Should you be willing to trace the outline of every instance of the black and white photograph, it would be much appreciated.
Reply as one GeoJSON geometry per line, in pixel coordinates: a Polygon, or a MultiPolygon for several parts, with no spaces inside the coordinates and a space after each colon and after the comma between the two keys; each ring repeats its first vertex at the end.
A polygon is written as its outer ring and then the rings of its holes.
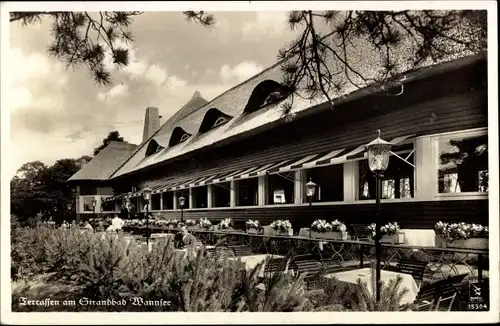
{"type": "Polygon", "coordinates": [[[426,323],[459,322],[488,323],[499,322],[498,117],[497,10],[495,1],[373,1],[55,2],[3,2],[1,6],[1,181],[2,323],[86,324],[321,323],[426,323]]]}

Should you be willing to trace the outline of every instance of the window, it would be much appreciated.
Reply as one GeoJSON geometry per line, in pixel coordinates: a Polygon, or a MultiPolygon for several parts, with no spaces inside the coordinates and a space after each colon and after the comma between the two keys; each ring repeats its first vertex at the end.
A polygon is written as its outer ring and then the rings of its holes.
{"type": "Polygon", "coordinates": [[[228,115],[227,115],[215,108],[210,108],[205,114],[202,122],[198,131],[200,133],[204,133],[225,123],[229,121],[232,117],[228,115]]]}
{"type": "Polygon", "coordinates": [[[105,212],[112,212],[116,211],[115,206],[115,200],[110,200],[112,201],[103,201],[102,204],[102,211],[105,212]]]}
{"type": "Polygon", "coordinates": [[[272,174],[267,177],[268,182],[269,195],[268,202],[270,204],[289,204],[294,203],[294,173],[289,173],[290,177],[280,174],[272,174]]]}
{"type": "Polygon", "coordinates": [[[213,126],[213,128],[214,128],[225,123],[227,120],[227,119],[223,117],[219,117],[215,122],[213,126]]]}
{"type": "Polygon", "coordinates": [[[200,187],[196,187],[192,188],[193,206],[193,208],[207,208],[208,204],[208,187],[206,186],[202,186],[200,187]]]}
{"type": "Polygon", "coordinates": [[[214,184],[212,185],[213,207],[230,207],[230,182],[226,182],[224,183],[214,184]]]}
{"type": "Polygon", "coordinates": [[[173,192],[169,191],[168,192],[164,192],[162,193],[163,209],[166,210],[173,210],[174,199],[173,192]]]}
{"type": "Polygon", "coordinates": [[[169,142],[168,146],[171,147],[172,147],[178,144],[187,140],[187,139],[192,135],[188,133],[180,127],[176,127],[172,132],[169,142]]]}
{"type": "Polygon", "coordinates": [[[237,206],[252,206],[258,204],[258,178],[251,178],[237,181],[237,190],[238,188],[237,195],[238,193],[237,200],[237,206]]]}
{"type": "Polygon", "coordinates": [[[481,134],[470,134],[464,137],[456,136],[438,138],[438,159],[439,163],[438,178],[438,189],[439,193],[459,193],[482,192],[488,192],[488,136],[484,132],[481,134]]]}
{"type": "MultiPolygon", "coordinates": [[[[325,202],[344,201],[344,195],[343,187],[344,177],[344,168],[343,164],[338,164],[324,167],[320,167],[306,170],[306,181],[311,180],[317,184],[316,189],[315,198],[313,198],[313,202],[317,201],[320,202],[325,202]]],[[[304,195],[304,200],[306,203],[309,199],[304,195]]]]}
{"type": "MultiPolygon", "coordinates": [[[[414,159],[413,144],[396,146],[392,151],[399,156],[391,155],[387,170],[383,173],[381,195],[381,199],[393,199],[414,198],[414,167],[406,162],[414,164],[414,159]]],[[[369,168],[367,160],[361,160],[359,163],[359,189],[358,198],[361,200],[376,199],[376,183],[374,174],[369,168]]]]}
{"type": "Polygon", "coordinates": [[[282,101],[292,93],[289,88],[275,81],[271,80],[264,80],[256,86],[252,92],[246,105],[244,109],[244,113],[251,113],[257,111],[262,108],[269,105],[276,104],[282,101]]]}
{"type": "Polygon", "coordinates": [[[95,211],[93,209],[92,202],[94,198],[92,197],[83,197],[83,208],[84,212],[91,212],[95,211]]]}
{"type": "Polygon", "coordinates": [[[161,210],[161,194],[152,194],[151,197],[151,206],[150,204],[151,210],[161,210]]]}
{"type": "Polygon", "coordinates": [[[153,140],[150,141],[146,150],[145,156],[147,157],[159,152],[164,149],[164,147],[160,145],[159,145],[157,141],[153,139],[153,140]]]}
{"type": "Polygon", "coordinates": [[[186,189],[183,193],[183,191],[177,191],[177,209],[181,209],[180,205],[178,200],[181,196],[185,198],[185,203],[183,207],[183,209],[189,209],[190,207],[190,198],[189,193],[186,189]]]}

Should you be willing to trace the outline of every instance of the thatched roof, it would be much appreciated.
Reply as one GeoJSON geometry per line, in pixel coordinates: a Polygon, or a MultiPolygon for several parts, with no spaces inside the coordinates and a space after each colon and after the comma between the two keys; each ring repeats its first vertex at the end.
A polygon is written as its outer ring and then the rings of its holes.
{"type": "MultiPolygon", "coordinates": [[[[152,165],[167,161],[185,154],[237,136],[243,135],[262,127],[278,121],[283,118],[282,111],[274,106],[265,108],[244,115],[245,108],[249,103],[250,99],[254,98],[260,86],[270,80],[279,83],[282,79],[282,71],[279,63],[278,63],[246,81],[234,87],[206,104],[197,91],[192,99],[164,124],[156,134],[139,146],[135,152],[112,176],[113,178],[133,172],[152,165]],[[167,144],[175,128],[181,128],[191,136],[185,141],[174,146],[168,147],[152,155],[146,157],[147,144],[153,139],[162,145],[167,144]],[[232,117],[229,122],[202,134],[197,133],[207,111],[214,108],[227,116],[232,117]]],[[[405,72],[405,82],[421,78],[448,70],[453,70],[477,61],[481,56],[474,56],[422,67],[418,69],[409,70],[405,72]]],[[[354,85],[348,85],[340,91],[333,92],[329,95],[336,103],[351,100],[356,97],[365,96],[371,93],[364,89],[360,91],[354,85]]],[[[327,97],[323,96],[313,101],[295,97],[291,113],[298,116],[326,101],[327,97]]],[[[374,64],[365,60],[360,63],[360,67],[367,67],[374,64]]]]}
{"type": "Polygon", "coordinates": [[[67,180],[69,181],[84,180],[108,180],[116,170],[133,152],[137,147],[137,145],[124,142],[111,141],[111,142],[77,172],[67,180]]]}

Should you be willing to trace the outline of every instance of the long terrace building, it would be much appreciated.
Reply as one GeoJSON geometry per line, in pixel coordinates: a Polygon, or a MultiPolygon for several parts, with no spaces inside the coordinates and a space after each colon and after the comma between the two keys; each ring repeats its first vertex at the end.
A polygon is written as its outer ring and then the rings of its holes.
{"type": "Polygon", "coordinates": [[[402,228],[432,228],[436,221],[461,221],[488,224],[488,157],[487,62],[484,56],[472,56],[406,72],[400,96],[392,96],[367,89],[355,90],[334,99],[334,111],[330,103],[311,103],[305,100],[294,101],[292,121],[284,117],[279,105],[286,96],[286,89],[280,84],[279,67],[275,65],[208,102],[197,91],[191,100],[160,126],[158,108],[147,108],[143,142],[139,145],[112,143],[69,180],[76,186],[77,216],[83,220],[93,214],[92,199],[97,198],[96,214],[114,214],[124,203],[129,205],[134,213],[145,209],[140,193],[146,186],[154,189],[149,210],[165,218],[180,218],[178,199],[181,195],[187,200],[183,211],[184,219],[206,218],[217,220],[229,217],[238,223],[257,218],[265,224],[277,219],[289,219],[295,229],[310,225],[315,218],[337,218],[347,223],[371,223],[375,214],[375,179],[368,166],[363,146],[376,137],[375,129],[381,130],[383,139],[394,143],[388,169],[383,175],[382,212],[385,220],[399,222],[402,228]],[[310,179],[319,186],[310,206],[305,194],[305,185],[310,179]]]}

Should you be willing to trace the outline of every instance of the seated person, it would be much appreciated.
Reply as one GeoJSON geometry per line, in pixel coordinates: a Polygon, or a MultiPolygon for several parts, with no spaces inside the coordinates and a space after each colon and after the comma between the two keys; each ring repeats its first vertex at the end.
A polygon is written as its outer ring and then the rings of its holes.
{"type": "Polygon", "coordinates": [[[181,226],[181,232],[177,233],[174,238],[174,242],[175,248],[180,248],[191,245],[191,244],[195,243],[196,239],[193,235],[190,234],[185,226],[181,226]]]}
{"type": "Polygon", "coordinates": [[[119,218],[118,215],[115,215],[113,219],[111,221],[111,226],[113,231],[117,231],[121,230],[124,224],[125,223],[123,219],[119,218]]]}

